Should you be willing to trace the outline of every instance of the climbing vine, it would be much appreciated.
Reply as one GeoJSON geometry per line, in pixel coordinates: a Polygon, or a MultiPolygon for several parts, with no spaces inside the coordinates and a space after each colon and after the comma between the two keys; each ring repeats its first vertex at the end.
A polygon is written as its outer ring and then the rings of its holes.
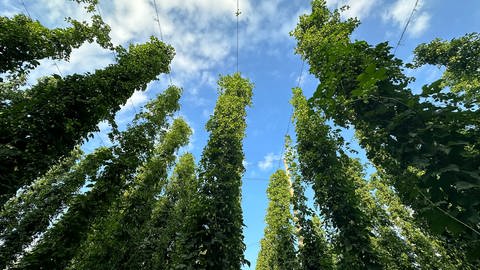
{"type": "Polygon", "coordinates": [[[290,184],[287,176],[284,170],[277,170],[270,178],[270,182],[267,191],[267,196],[270,202],[267,211],[265,220],[267,225],[265,229],[264,238],[260,241],[261,245],[256,267],[257,270],[280,269],[298,269],[299,267],[296,259],[294,247],[294,234],[293,217],[290,210],[290,202],[291,198],[290,191],[290,184]]]}
{"type": "Polygon", "coordinates": [[[201,222],[197,223],[201,227],[197,233],[197,238],[201,244],[197,246],[198,262],[197,269],[239,269],[246,261],[243,254],[245,247],[242,230],[243,220],[240,202],[241,190],[241,177],[244,172],[242,143],[246,126],[246,106],[251,104],[253,84],[236,72],[236,74],[220,77],[218,84],[219,95],[213,115],[206,125],[206,129],[210,132],[210,136],[199,163],[199,175],[202,213],[200,217],[201,222]]]}
{"type": "MultiPolygon", "coordinates": [[[[244,166],[243,140],[246,132],[246,107],[252,104],[253,84],[237,72],[218,79],[218,98],[213,114],[205,126],[210,136],[197,165],[189,152],[177,158],[178,150],[187,144],[192,131],[183,119],[172,115],[179,109],[181,89],[172,85],[145,107],[123,131],[114,122],[115,115],[134,91],[142,91],[161,73],[167,73],[174,54],[172,47],[153,37],[147,42],[125,48],[113,45],[109,36],[110,28],[96,12],[98,0],[73,0],[85,7],[91,17],[89,23],[67,18],[68,27],[51,29],[26,15],[0,18],[0,269],[239,269],[246,264],[241,203],[241,189],[244,166]],[[45,59],[66,60],[85,42],[95,42],[115,54],[115,63],[95,71],[73,75],[51,74],[26,87],[29,73],[45,59]],[[113,128],[109,135],[112,145],[98,148],[85,155],[78,146],[98,130],[98,122],[108,120],[113,128]]],[[[312,13],[303,16],[292,34],[298,41],[296,51],[309,65],[311,73],[319,79],[318,87],[308,101],[299,88],[293,89],[293,118],[296,135],[295,143],[287,137],[285,168],[272,174],[267,192],[269,201],[256,269],[478,269],[480,264],[480,113],[478,105],[480,89],[480,40],[478,32],[449,40],[437,39],[416,47],[412,63],[405,63],[393,55],[387,42],[372,45],[365,41],[352,39],[352,34],[360,23],[356,18],[343,19],[344,8],[330,11],[325,0],[312,0],[312,13]],[[363,165],[349,154],[346,143],[337,128],[352,128],[377,172],[367,177],[363,165]],[[407,75],[407,70],[435,64],[444,68],[442,77],[423,86],[420,91],[413,91],[410,84],[416,79],[407,75]],[[313,203],[308,201],[307,190],[313,189],[313,203]]]]}
{"type": "MultiPolygon", "coordinates": [[[[300,22],[293,33],[298,41],[297,50],[310,64],[310,72],[321,81],[309,102],[309,106],[337,124],[344,127],[351,125],[356,129],[360,144],[367,152],[368,158],[378,167],[388,172],[392,184],[399,193],[402,201],[413,208],[418,219],[425,222],[432,232],[447,238],[450,243],[468,253],[471,260],[478,260],[480,252],[480,218],[478,214],[480,203],[480,189],[478,183],[480,176],[478,152],[480,133],[478,108],[467,101],[466,97],[445,90],[442,86],[455,86],[461,88],[466,79],[476,72],[474,59],[468,48],[477,48],[478,39],[474,34],[450,43],[435,41],[428,45],[421,45],[417,50],[417,64],[434,63],[446,65],[447,69],[443,79],[424,86],[421,94],[413,94],[408,85],[414,79],[404,75],[402,61],[393,56],[387,43],[371,45],[362,40],[352,41],[350,36],[359,23],[356,19],[342,20],[340,10],[329,11],[324,0],[312,1],[312,13],[301,17],[300,22]],[[473,69],[460,74],[460,66],[473,69]],[[459,80],[451,80],[452,75],[459,80]]],[[[463,89],[474,96],[474,87],[463,89]]]]}
{"type": "Polygon", "coordinates": [[[286,141],[285,162],[292,184],[292,188],[293,194],[291,200],[293,211],[293,215],[296,232],[295,233],[298,249],[297,254],[297,258],[299,265],[299,269],[309,270],[318,269],[335,269],[335,262],[334,264],[331,244],[327,240],[325,230],[321,223],[320,219],[313,209],[307,206],[308,199],[305,195],[306,182],[303,178],[299,170],[298,161],[298,155],[290,137],[287,136],[286,141]]]}
{"type": "Polygon", "coordinates": [[[131,46],[129,51],[120,51],[118,63],[103,70],[98,70],[93,74],[68,76],[64,79],[57,76],[45,78],[32,88],[22,93],[23,98],[13,101],[3,108],[0,117],[0,122],[5,131],[0,134],[1,160],[0,166],[3,172],[0,181],[4,187],[0,194],[4,200],[15,193],[22,185],[28,184],[41,174],[60,157],[67,154],[70,150],[91,132],[98,129],[97,125],[99,121],[112,118],[114,114],[135,90],[145,89],[147,83],[155,78],[159,73],[168,71],[168,65],[173,55],[172,48],[153,38],[148,44],[131,46]]]}
{"type": "Polygon", "coordinates": [[[51,269],[65,269],[89,235],[90,228],[106,216],[113,205],[120,203],[119,196],[125,189],[128,184],[134,181],[138,167],[148,160],[154,153],[154,145],[157,140],[163,141],[167,136],[164,129],[168,126],[168,116],[178,109],[179,89],[175,87],[170,87],[147,107],[151,109],[147,112],[140,113],[132,125],[126,130],[120,133],[117,137],[118,144],[112,146],[111,151],[113,157],[90,181],[94,184],[88,192],[77,195],[68,206],[68,210],[54,226],[46,231],[40,241],[35,246],[32,251],[26,254],[15,268],[24,269],[46,268],[51,269]]]}
{"type": "Polygon", "coordinates": [[[338,267],[342,269],[346,267],[353,269],[380,268],[379,256],[372,246],[371,239],[371,222],[370,218],[361,206],[361,198],[356,192],[358,178],[362,178],[362,168],[342,151],[341,142],[338,138],[338,134],[332,133],[329,127],[321,116],[309,108],[307,101],[300,89],[296,87],[293,91],[292,103],[294,107],[295,130],[297,135],[297,149],[299,157],[300,169],[304,178],[312,184],[315,192],[315,200],[319,207],[323,216],[332,222],[332,224],[340,231],[335,241],[335,250],[339,257],[338,267]]]}

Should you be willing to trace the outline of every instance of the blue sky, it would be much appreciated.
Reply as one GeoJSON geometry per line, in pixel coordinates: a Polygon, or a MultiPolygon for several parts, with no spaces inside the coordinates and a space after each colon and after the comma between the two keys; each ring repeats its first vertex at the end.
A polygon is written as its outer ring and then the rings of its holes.
{"type": "MultiPolygon", "coordinates": [[[[268,0],[262,1],[240,0],[239,34],[239,65],[241,73],[255,84],[253,106],[248,109],[247,134],[244,144],[246,172],[244,177],[242,203],[244,212],[246,255],[254,267],[264,227],[264,217],[267,205],[266,192],[269,177],[280,165],[284,136],[289,126],[291,107],[289,103],[292,88],[298,84],[302,66],[299,56],[294,54],[295,40],[287,34],[295,27],[298,16],[310,10],[310,0],[268,0]]],[[[191,142],[183,151],[192,151],[198,159],[208,137],[203,128],[216,103],[216,84],[219,74],[229,74],[236,71],[236,0],[157,0],[157,4],[164,41],[173,45],[177,52],[172,64],[172,81],[184,89],[182,108],[178,114],[184,117],[194,130],[191,142]]],[[[412,21],[395,55],[406,61],[412,60],[412,51],[417,44],[437,38],[449,39],[480,29],[480,1],[474,0],[456,1],[420,0],[412,21]]],[[[389,41],[392,46],[396,44],[416,0],[328,0],[330,8],[349,3],[351,7],[344,16],[358,16],[362,21],[353,38],[366,40],[372,43],[389,41]]],[[[160,36],[152,0],[126,0],[100,1],[100,12],[112,28],[111,38],[115,44],[141,43],[147,41],[150,35],[160,36]]],[[[55,63],[63,75],[85,72],[104,67],[113,62],[111,53],[94,44],[86,44],[73,52],[70,62],[44,60],[42,65],[32,72],[29,80],[32,85],[39,77],[58,72],[55,63]]],[[[88,16],[78,5],[66,0],[24,0],[25,6],[32,17],[50,27],[65,26],[64,18],[68,16],[88,20],[88,16]]],[[[159,80],[149,84],[147,91],[134,93],[116,116],[120,126],[125,126],[147,101],[167,87],[169,80],[167,75],[160,75],[159,80]]],[[[439,77],[442,72],[436,67],[424,67],[408,73],[419,77],[411,88],[418,90],[420,85],[439,77]]],[[[7,16],[26,12],[22,2],[17,0],[0,0],[0,15],[7,16]]],[[[99,145],[108,143],[106,136],[109,127],[104,123],[100,123],[101,132],[83,148],[88,151],[99,145]]],[[[312,94],[318,81],[308,74],[308,66],[306,66],[300,84],[307,96],[312,94]]],[[[354,140],[352,131],[345,131],[347,141],[354,140]]],[[[366,162],[361,150],[359,156],[366,162]]],[[[293,134],[291,125],[289,131],[293,134]]]]}

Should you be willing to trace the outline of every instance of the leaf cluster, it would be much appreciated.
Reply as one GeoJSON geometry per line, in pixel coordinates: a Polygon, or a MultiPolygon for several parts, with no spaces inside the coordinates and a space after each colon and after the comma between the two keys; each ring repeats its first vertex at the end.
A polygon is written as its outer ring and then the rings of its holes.
{"type": "Polygon", "coordinates": [[[452,91],[468,93],[473,98],[474,90],[461,84],[477,72],[476,49],[479,38],[474,34],[447,42],[435,41],[430,44],[418,46],[416,60],[418,65],[426,63],[446,65],[447,70],[442,80],[424,86],[421,95],[414,95],[407,85],[414,79],[405,76],[403,62],[393,56],[387,43],[381,43],[373,46],[364,41],[351,41],[350,36],[358,23],[351,19],[342,22],[338,11],[329,12],[324,1],[313,1],[311,14],[303,16],[293,34],[298,40],[297,53],[301,54],[310,64],[310,71],[321,81],[315,93],[309,101],[309,107],[344,128],[351,124],[356,130],[360,144],[366,151],[369,159],[377,166],[392,176],[390,180],[404,202],[412,207],[418,220],[426,223],[433,233],[447,238],[459,248],[469,252],[471,260],[478,261],[478,245],[480,190],[478,185],[480,160],[477,153],[479,133],[478,124],[478,109],[469,98],[449,91],[445,86],[453,86],[452,91]]]}

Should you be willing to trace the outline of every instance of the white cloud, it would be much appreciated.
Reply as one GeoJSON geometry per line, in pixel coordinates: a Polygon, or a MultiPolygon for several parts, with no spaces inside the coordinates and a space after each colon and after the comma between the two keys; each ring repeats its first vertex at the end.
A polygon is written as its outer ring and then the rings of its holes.
{"type": "Polygon", "coordinates": [[[58,61],[59,66],[64,75],[66,74],[81,73],[89,72],[93,73],[97,69],[101,69],[114,62],[114,57],[112,52],[108,50],[101,48],[98,44],[94,43],[85,43],[79,48],[73,51],[68,62],[64,61],[58,61]]]}
{"type": "Polygon", "coordinates": [[[100,132],[105,132],[110,130],[111,129],[110,125],[108,121],[105,120],[98,123],[97,127],[99,128],[100,132]]]}
{"type": "Polygon", "coordinates": [[[0,1],[1,5],[5,7],[1,10],[0,11],[0,16],[5,16],[10,17],[16,14],[20,13],[24,13],[26,11],[22,10],[19,6],[16,6],[8,1],[9,0],[2,0],[0,1]]]}
{"type": "Polygon", "coordinates": [[[29,73],[29,84],[33,84],[41,77],[53,74],[59,74],[63,76],[70,75],[77,72],[79,74],[87,72],[93,73],[96,69],[104,68],[109,64],[113,63],[113,57],[110,51],[104,49],[95,43],[85,43],[79,48],[72,51],[69,61],[45,59],[40,60],[40,65],[29,73]]]}
{"type": "Polygon", "coordinates": [[[278,161],[282,158],[281,157],[280,155],[276,155],[272,153],[268,153],[265,157],[264,155],[264,160],[258,162],[258,166],[261,170],[265,171],[270,169],[274,166],[274,162],[278,161]]]}
{"type": "MultiPolygon", "coordinates": [[[[206,16],[213,17],[222,17],[226,15],[233,15],[236,9],[236,1],[201,0],[190,0],[187,2],[183,2],[174,0],[170,0],[160,1],[157,0],[157,4],[159,8],[169,10],[167,11],[175,10],[179,10],[183,12],[189,13],[197,18],[205,18],[206,16]],[[202,12],[207,11],[209,12],[202,12]]],[[[241,7],[245,8],[250,5],[248,0],[241,0],[239,3],[241,7]]]]}
{"type": "MultiPolygon", "coordinates": [[[[69,24],[65,20],[66,17],[70,17],[79,21],[90,21],[90,16],[83,7],[84,6],[78,4],[73,1],[55,0],[39,0],[37,1],[25,1],[25,6],[31,16],[33,20],[39,20],[43,24],[48,27],[67,27],[69,24]]],[[[18,3],[18,5],[23,6],[23,4],[18,3]]]]}
{"type": "Polygon", "coordinates": [[[362,19],[369,15],[372,10],[375,6],[381,2],[381,0],[327,0],[327,5],[331,8],[339,8],[346,5],[350,8],[343,13],[342,12],[342,16],[347,17],[356,17],[362,19]]]}
{"type": "Polygon", "coordinates": [[[423,12],[417,16],[413,19],[413,23],[410,29],[409,33],[413,36],[417,37],[424,33],[428,28],[430,23],[430,19],[431,17],[428,13],[424,12],[423,12]]]}
{"type": "MultiPolygon", "coordinates": [[[[194,0],[187,3],[171,0],[166,1],[157,1],[159,20],[165,42],[172,44],[176,50],[176,56],[172,64],[173,74],[181,79],[180,84],[197,78],[206,71],[210,71],[214,67],[221,64],[225,65],[233,50],[234,39],[225,38],[231,36],[231,27],[235,22],[236,1],[194,0]]],[[[160,36],[155,9],[151,0],[117,0],[109,2],[101,2],[98,9],[107,23],[111,26],[111,35],[113,43],[125,46],[130,42],[141,43],[147,41],[150,35],[160,36]]],[[[68,26],[64,21],[66,15],[78,20],[89,20],[90,15],[72,1],[56,0],[40,0],[26,4],[34,20],[38,19],[48,27],[68,26]]],[[[2,0],[2,4],[8,7],[3,13],[10,14],[17,12],[23,8],[20,4],[2,0]]],[[[76,68],[91,66],[99,61],[91,61],[80,54],[77,63],[74,72],[78,72],[76,68]]],[[[250,1],[240,1],[242,12],[248,12],[250,8],[250,1]]],[[[54,72],[56,68],[45,68],[42,75],[54,72]]],[[[69,69],[65,64],[65,68],[61,66],[62,73],[67,73],[69,69]]],[[[101,51],[97,51],[97,56],[101,55],[101,51]]],[[[245,20],[241,16],[239,20],[245,20]]],[[[72,56],[72,61],[76,60],[72,56]]]]}
{"type": "Polygon", "coordinates": [[[148,101],[148,98],[144,91],[135,91],[132,95],[126,102],[123,106],[122,104],[120,111],[118,112],[119,114],[123,112],[124,111],[129,110],[134,108],[138,112],[140,111],[140,107],[148,101]]]}
{"type": "MultiPolygon", "coordinates": [[[[34,84],[38,78],[56,73],[64,76],[76,73],[92,72],[96,69],[100,69],[113,62],[113,58],[111,52],[102,48],[97,43],[84,43],[81,47],[72,51],[69,61],[45,59],[40,60],[40,65],[29,74],[29,83],[34,84]]],[[[11,7],[13,11],[24,13],[27,9],[33,20],[38,20],[47,27],[56,28],[69,27],[70,25],[65,21],[65,17],[69,17],[81,21],[90,21],[90,15],[86,13],[85,9],[72,1],[56,0],[25,2],[26,10],[20,4],[8,6],[8,2],[3,2],[7,7],[11,7]]]]}
{"type": "Polygon", "coordinates": [[[205,109],[203,110],[202,111],[202,115],[205,119],[209,119],[213,113],[213,112],[210,111],[206,109],[205,109]]]}
{"type": "Polygon", "coordinates": [[[285,1],[277,0],[270,1],[258,1],[251,5],[251,9],[242,10],[241,18],[245,18],[246,24],[242,24],[240,45],[254,51],[257,44],[264,42],[268,44],[278,44],[290,40],[293,42],[293,38],[289,37],[289,32],[294,29],[300,14],[307,13],[308,6],[300,7],[293,15],[290,6],[285,1]],[[242,38],[243,37],[248,37],[248,39],[242,38]]]}
{"type": "MultiPolygon", "coordinates": [[[[205,107],[211,105],[215,102],[204,97],[204,93],[200,93],[200,89],[207,88],[213,92],[216,86],[216,81],[212,74],[208,72],[202,72],[202,75],[197,80],[195,85],[187,88],[184,97],[186,101],[192,104],[196,107],[205,107]]],[[[208,110],[204,109],[203,113],[205,116],[205,110],[209,116],[208,110]]]]}
{"type": "MultiPolygon", "coordinates": [[[[184,101],[189,105],[200,107],[200,111],[206,118],[214,101],[209,99],[212,95],[200,92],[207,88],[215,92],[218,70],[229,72],[235,70],[235,60],[236,38],[235,24],[236,0],[223,1],[211,0],[192,0],[187,3],[174,0],[156,1],[164,40],[175,48],[175,56],[171,65],[173,83],[184,88],[184,101]]],[[[262,1],[240,0],[240,59],[247,49],[256,50],[259,44],[279,45],[288,40],[294,41],[287,33],[295,27],[299,15],[309,9],[307,1],[302,7],[298,7],[296,13],[292,15],[290,2],[282,0],[262,1]]],[[[152,0],[118,0],[114,1],[100,1],[98,9],[106,22],[111,26],[112,43],[127,46],[129,42],[140,43],[146,42],[151,34],[160,38],[155,9],[152,0]]],[[[90,14],[86,14],[85,10],[72,1],[56,0],[38,0],[27,4],[34,19],[38,19],[48,27],[65,27],[64,17],[69,16],[78,20],[89,20],[90,14]]],[[[63,75],[77,73],[92,72],[113,62],[111,53],[95,44],[86,44],[73,51],[70,62],[56,61],[63,75]]],[[[127,121],[129,114],[134,113],[133,106],[139,112],[139,107],[149,99],[145,93],[135,92],[121,109],[119,119],[127,121]]],[[[31,83],[36,78],[58,72],[52,60],[42,60],[42,66],[32,72],[31,83]]],[[[168,84],[165,75],[160,75],[160,85],[168,84]]],[[[20,3],[11,4],[17,9],[21,8],[20,3]]],[[[282,51],[277,56],[283,57],[282,51]]]]}
{"type": "MultiPolygon", "coordinates": [[[[397,0],[395,3],[388,7],[382,17],[384,21],[392,23],[400,29],[404,28],[415,4],[416,0],[397,0]]],[[[424,1],[419,1],[414,14],[410,22],[406,33],[414,37],[417,37],[424,33],[428,29],[430,22],[431,17],[429,13],[421,10],[424,6],[424,1]]]]}
{"type": "MultiPolygon", "coordinates": [[[[235,62],[234,52],[236,48],[235,27],[236,1],[198,0],[192,0],[187,3],[173,0],[156,1],[160,24],[165,42],[170,44],[176,49],[176,55],[172,63],[172,76],[174,81],[187,89],[191,86],[197,86],[197,82],[206,77],[215,79],[217,74],[216,69],[220,67],[228,72],[234,70],[235,62]]],[[[277,43],[289,39],[288,33],[295,25],[299,14],[307,10],[306,6],[298,9],[297,13],[292,16],[289,3],[281,0],[255,2],[251,0],[240,0],[240,47],[247,47],[254,50],[260,42],[277,43]]],[[[147,41],[151,34],[160,37],[156,16],[155,8],[151,0],[118,0],[112,1],[100,2],[98,9],[106,22],[111,26],[111,35],[113,43],[127,46],[129,42],[141,43],[147,41]]],[[[89,20],[90,15],[72,1],[56,0],[39,0],[32,3],[27,3],[33,18],[38,19],[44,24],[50,27],[67,26],[63,18],[69,16],[78,20],[89,20]]],[[[99,49],[97,45],[86,45],[73,52],[71,62],[56,61],[63,74],[80,73],[100,68],[112,61],[107,51],[99,49]]],[[[39,69],[36,73],[37,77],[57,73],[56,68],[51,62],[46,61],[45,67],[39,69]]],[[[21,8],[21,4],[11,4],[17,10],[21,8]]]]}
{"type": "MultiPolygon", "coordinates": [[[[112,1],[113,5],[109,11],[112,9],[113,13],[106,13],[104,8],[102,14],[104,15],[106,21],[112,28],[111,36],[114,43],[121,44],[135,40],[146,40],[155,30],[155,25],[153,20],[154,16],[154,11],[150,6],[149,1],[143,0],[130,1],[120,0],[112,1]]],[[[167,23],[162,21],[165,26],[166,28],[167,23]]]]}

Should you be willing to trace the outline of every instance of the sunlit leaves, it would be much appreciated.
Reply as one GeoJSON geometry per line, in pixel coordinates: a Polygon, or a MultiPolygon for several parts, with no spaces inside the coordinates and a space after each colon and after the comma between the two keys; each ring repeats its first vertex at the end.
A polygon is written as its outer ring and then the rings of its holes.
{"type": "Polygon", "coordinates": [[[73,147],[87,137],[90,132],[96,131],[99,121],[113,118],[115,114],[135,90],[144,90],[147,83],[155,79],[158,74],[169,70],[169,64],[174,55],[173,48],[152,37],[151,41],[141,45],[131,45],[128,50],[118,54],[118,63],[96,71],[92,74],[79,75],[75,74],[62,78],[58,76],[46,77],[31,88],[24,91],[19,95],[10,98],[8,105],[0,107],[0,123],[4,129],[0,134],[0,140],[1,158],[0,167],[3,173],[0,177],[0,182],[6,186],[0,190],[0,202],[5,200],[24,184],[28,184],[43,173],[62,156],[67,154],[73,147]]]}
{"type": "Polygon", "coordinates": [[[478,102],[480,93],[480,62],[478,58],[480,54],[480,35],[477,33],[471,33],[459,38],[455,38],[450,41],[444,41],[436,39],[429,43],[425,43],[418,46],[415,50],[414,66],[417,67],[427,64],[446,67],[441,83],[442,87],[448,87],[454,92],[464,95],[469,101],[478,102]]]}
{"type": "Polygon", "coordinates": [[[244,171],[243,161],[244,159],[242,143],[246,126],[246,106],[250,105],[251,101],[253,84],[236,72],[235,74],[221,77],[218,82],[219,88],[219,95],[213,115],[207,123],[206,128],[211,133],[207,144],[203,151],[199,169],[199,176],[201,197],[199,207],[202,207],[201,212],[194,223],[197,231],[194,237],[195,246],[193,251],[196,258],[196,269],[239,269],[241,265],[247,263],[243,254],[245,247],[242,234],[243,220],[240,202],[241,177],[244,171]]]}
{"type": "Polygon", "coordinates": [[[351,125],[356,129],[360,144],[366,150],[368,158],[378,167],[386,171],[392,176],[391,181],[404,202],[412,206],[419,220],[426,220],[433,232],[447,236],[450,241],[459,241],[456,246],[462,249],[471,244],[472,249],[478,247],[480,224],[479,214],[480,192],[478,177],[480,162],[479,156],[470,154],[478,150],[480,134],[478,106],[474,106],[476,88],[467,85],[476,83],[475,75],[478,71],[478,34],[472,34],[449,42],[437,40],[420,46],[416,51],[416,64],[438,64],[446,66],[447,70],[442,79],[424,87],[422,95],[414,95],[407,85],[412,79],[403,74],[404,64],[393,56],[387,43],[371,45],[364,41],[352,41],[350,36],[357,24],[351,20],[342,21],[337,11],[332,12],[327,9],[325,1],[313,1],[312,14],[303,16],[293,34],[298,39],[297,52],[309,62],[311,73],[320,79],[320,83],[309,104],[314,111],[344,127],[351,125]],[[423,171],[422,175],[413,174],[408,168],[423,171]],[[455,93],[448,91],[444,86],[450,86],[455,93]]]}
{"type": "Polygon", "coordinates": [[[270,178],[270,182],[267,191],[267,196],[269,199],[269,204],[265,220],[267,225],[265,229],[264,237],[261,241],[261,249],[258,256],[256,270],[282,269],[296,269],[300,268],[295,255],[293,234],[294,230],[293,223],[293,217],[290,211],[290,183],[284,170],[277,170],[270,178]]]}
{"type": "Polygon", "coordinates": [[[294,107],[295,127],[297,138],[297,147],[299,158],[300,169],[305,180],[313,184],[313,189],[315,193],[315,200],[323,216],[330,221],[339,231],[334,244],[336,253],[339,257],[339,267],[344,268],[348,266],[353,269],[376,268],[380,267],[379,255],[374,249],[371,242],[372,219],[366,209],[362,207],[362,197],[355,191],[361,182],[363,173],[360,164],[346,155],[341,148],[341,141],[337,140],[335,135],[326,124],[324,119],[310,108],[300,89],[294,89],[292,103],[294,107]]]}
{"type": "MultiPolygon", "coordinates": [[[[96,225],[105,219],[109,220],[110,210],[119,209],[113,206],[125,203],[126,209],[142,216],[136,207],[148,212],[148,207],[142,208],[143,193],[155,192],[155,189],[141,181],[137,190],[135,179],[140,166],[151,159],[155,160],[155,143],[160,141],[160,166],[154,166],[150,179],[153,186],[158,180],[156,172],[165,172],[167,163],[172,161],[173,152],[188,139],[189,129],[185,122],[180,120],[175,122],[175,130],[171,133],[165,133],[168,126],[168,118],[178,109],[179,89],[175,87],[170,87],[155,100],[151,102],[150,108],[163,108],[162,112],[157,109],[155,117],[147,118],[136,117],[139,119],[118,135],[116,144],[110,148],[113,158],[105,164],[92,180],[94,184],[90,191],[77,195],[68,205],[68,210],[54,226],[46,231],[37,245],[22,258],[17,268],[22,269],[32,269],[45,267],[51,269],[64,269],[69,265],[81,246],[96,243],[87,241],[91,229],[96,229],[96,225]],[[123,201],[121,195],[130,185],[134,185],[129,192],[134,199],[123,201]],[[133,203],[133,209],[127,206],[133,203]],[[162,142],[168,144],[163,146],[162,142]]],[[[95,267],[103,267],[85,256],[85,260],[80,262],[79,265],[93,263],[95,267]]],[[[110,242],[106,242],[94,247],[99,250],[110,242]]],[[[107,223],[110,227],[115,233],[115,223],[107,223]]],[[[141,115],[151,116],[148,112],[141,115]]],[[[127,230],[129,223],[125,221],[127,230]]],[[[112,236],[107,233],[102,236],[112,236]]],[[[116,238],[108,237],[110,241],[116,238]]],[[[94,254],[99,257],[104,254],[94,254]]],[[[147,195],[144,200],[149,201],[147,195]]],[[[72,264],[77,265],[75,259],[72,264]]],[[[116,216],[121,212],[115,212],[116,216]]]]}

